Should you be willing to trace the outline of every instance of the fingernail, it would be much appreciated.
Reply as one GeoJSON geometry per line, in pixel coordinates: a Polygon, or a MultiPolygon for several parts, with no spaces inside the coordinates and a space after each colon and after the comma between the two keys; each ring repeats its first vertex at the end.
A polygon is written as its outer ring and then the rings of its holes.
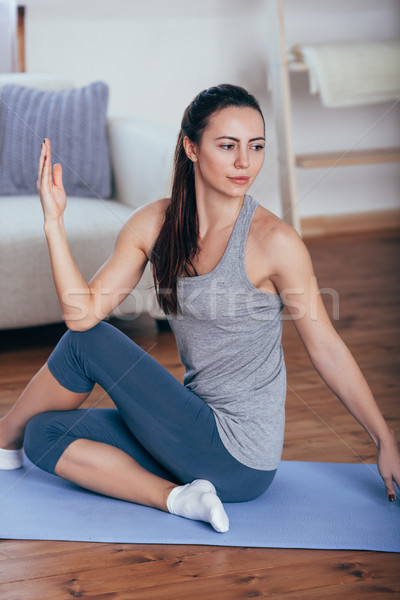
{"type": "Polygon", "coordinates": [[[389,495],[389,500],[390,502],[394,502],[395,500],[395,496],[393,495],[389,495]]]}

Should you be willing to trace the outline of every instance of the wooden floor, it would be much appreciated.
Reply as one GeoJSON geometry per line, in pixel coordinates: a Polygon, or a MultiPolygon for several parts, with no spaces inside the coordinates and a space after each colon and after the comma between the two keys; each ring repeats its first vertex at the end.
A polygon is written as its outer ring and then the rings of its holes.
{"type": "MultiPolygon", "coordinates": [[[[0,540],[0,598],[6,600],[52,600],[79,598],[111,600],[158,599],[217,599],[224,600],[259,597],[302,600],[328,600],[349,597],[353,600],[400,598],[400,555],[389,553],[290,549],[266,549],[189,546],[142,545],[0,540]]],[[[336,289],[339,301],[339,318],[333,320],[334,326],[349,346],[364,373],[385,416],[400,438],[399,374],[400,316],[398,311],[400,291],[399,268],[400,240],[393,232],[388,234],[349,236],[307,240],[320,288],[336,289]]],[[[347,413],[313,368],[292,323],[285,320],[283,340],[288,373],[287,422],[283,459],[290,460],[345,462],[375,461],[375,449],[368,436],[347,413]]],[[[47,357],[62,331],[60,326],[0,334],[0,414],[4,413],[47,357]]],[[[179,379],[184,375],[171,332],[158,334],[150,318],[142,317],[136,321],[119,325],[179,379]]],[[[102,390],[96,388],[88,403],[109,407],[110,401],[102,390]]],[[[328,313],[333,318],[332,293],[324,293],[328,313]]]]}

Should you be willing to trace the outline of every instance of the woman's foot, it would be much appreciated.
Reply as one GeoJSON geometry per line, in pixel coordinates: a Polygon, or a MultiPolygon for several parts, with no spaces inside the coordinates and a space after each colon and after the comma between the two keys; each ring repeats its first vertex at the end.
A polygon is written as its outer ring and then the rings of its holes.
{"type": "Polygon", "coordinates": [[[22,448],[13,450],[4,449],[0,448],[0,470],[12,470],[20,468],[23,466],[24,458],[24,452],[22,448]]]}
{"type": "Polygon", "coordinates": [[[0,420],[0,470],[11,470],[20,468],[23,464],[24,458],[24,453],[22,447],[22,443],[10,443],[5,437],[2,430],[5,425],[2,418],[0,420]]]}
{"type": "Polygon", "coordinates": [[[170,513],[190,519],[197,520],[201,520],[210,523],[217,532],[227,532],[229,529],[229,521],[221,501],[216,494],[216,490],[213,484],[206,480],[196,480],[191,483],[181,486],[175,487],[170,493],[167,500],[167,508],[170,513]]]}

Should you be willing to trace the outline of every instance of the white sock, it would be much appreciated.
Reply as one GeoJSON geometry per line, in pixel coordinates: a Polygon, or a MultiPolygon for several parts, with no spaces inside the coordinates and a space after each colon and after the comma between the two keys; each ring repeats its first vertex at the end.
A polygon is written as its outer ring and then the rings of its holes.
{"type": "Polygon", "coordinates": [[[24,459],[24,453],[23,449],[10,450],[2,449],[0,447],[0,470],[13,470],[22,467],[24,459]]]}
{"type": "Polygon", "coordinates": [[[194,480],[193,482],[185,485],[174,488],[170,493],[167,500],[167,507],[170,513],[190,519],[197,520],[201,520],[210,523],[217,532],[227,532],[229,529],[229,520],[221,501],[216,494],[216,490],[213,484],[206,480],[194,480]]]}

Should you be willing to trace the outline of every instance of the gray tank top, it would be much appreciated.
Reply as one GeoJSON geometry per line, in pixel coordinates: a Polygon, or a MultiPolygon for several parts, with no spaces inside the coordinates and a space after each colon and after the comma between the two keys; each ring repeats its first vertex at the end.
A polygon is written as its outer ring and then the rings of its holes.
{"type": "Polygon", "coordinates": [[[286,384],[286,370],[281,342],[283,302],[278,294],[264,292],[256,288],[249,280],[246,274],[244,258],[246,241],[253,216],[258,204],[250,195],[246,195],[225,251],[220,261],[212,271],[204,275],[178,278],[177,291],[182,314],[168,316],[176,340],[180,357],[185,368],[184,385],[202,398],[213,410],[221,440],[229,452],[240,462],[255,469],[270,470],[277,468],[281,457],[284,435],[286,384]]]}

